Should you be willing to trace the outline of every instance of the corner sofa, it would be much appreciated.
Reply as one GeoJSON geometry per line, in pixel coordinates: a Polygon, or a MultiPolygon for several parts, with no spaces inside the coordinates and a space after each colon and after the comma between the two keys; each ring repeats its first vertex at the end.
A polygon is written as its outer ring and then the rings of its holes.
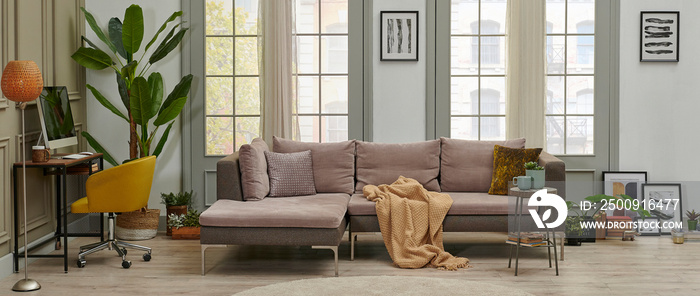
{"type": "MultiPolygon", "coordinates": [[[[311,151],[314,180],[317,193],[313,195],[288,197],[266,197],[256,201],[246,201],[252,187],[266,185],[265,172],[251,173],[248,162],[243,165],[239,152],[252,150],[247,146],[217,162],[217,201],[200,216],[202,274],[205,275],[205,249],[214,246],[239,245],[287,245],[331,249],[335,257],[335,275],[338,275],[338,247],[347,228],[351,244],[351,260],[354,259],[354,245],[358,233],[380,232],[374,204],[363,196],[362,187],[369,184],[390,184],[402,175],[418,180],[428,190],[448,193],[454,201],[443,223],[445,232],[508,232],[508,197],[504,195],[488,195],[493,172],[494,145],[524,149],[525,139],[501,141],[472,141],[443,138],[436,140],[403,144],[386,144],[351,140],[338,143],[306,143],[274,138],[273,151],[283,153],[311,151]]],[[[539,164],[545,168],[545,179],[547,186],[556,187],[563,198],[565,190],[565,166],[563,161],[543,151],[539,157],[539,164]]],[[[266,149],[263,140],[255,139],[251,145],[266,149]]]]}

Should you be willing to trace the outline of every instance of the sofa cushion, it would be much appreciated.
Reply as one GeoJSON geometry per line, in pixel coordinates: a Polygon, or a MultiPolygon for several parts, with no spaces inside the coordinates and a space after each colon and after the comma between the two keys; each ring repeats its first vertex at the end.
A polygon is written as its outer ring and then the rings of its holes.
{"type": "Polygon", "coordinates": [[[225,227],[263,227],[338,228],[344,218],[350,196],[342,193],[332,193],[330,194],[321,194],[283,198],[267,198],[263,200],[251,202],[246,202],[230,200],[218,200],[200,215],[200,224],[204,226],[225,227]]]}
{"type": "Polygon", "coordinates": [[[440,140],[435,140],[421,142],[400,144],[391,144],[357,141],[357,178],[356,191],[361,192],[365,185],[391,184],[401,176],[415,179],[430,191],[441,191],[437,179],[440,167],[440,140]]]}
{"type": "Polygon", "coordinates": [[[267,145],[261,138],[255,138],[251,143],[242,145],[239,150],[239,160],[241,175],[241,181],[244,200],[262,200],[269,192],[269,178],[267,170],[267,164],[264,152],[269,150],[267,145]]]}
{"type": "Polygon", "coordinates": [[[278,153],[267,151],[264,152],[268,166],[268,173],[270,181],[270,197],[279,197],[292,196],[311,195],[316,194],[312,165],[311,150],[293,153],[278,153]]]}
{"type": "Polygon", "coordinates": [[[478,141],[443,138],[440,139],[441,143],[441,155],[440,182],[441,190],[445,191],[460,192],[487,192],[491,186],[493,171],[493,160],[494,145],[498,145],[513,148],[525,148],[525,138],[502,141],[478,141]]]}
{"type": "Polygon", "coordinates": [[[355,157],[355,140],[333,143],[310,143],[293,141],[281,138],[273,137],[273,151],[282,153],[301,152],[299,151],[311,150],[314,174],[314,180],[317,193],[341,193],[352,194],[354,191],[355,157]]]}
{"type": "Polygon", "coordinates": [[[504,195],[508,193],[508,182],[512,181],[513,177],[525,175],[525,171],[524,164],[528,162],[537,162],[542,149],[543,148],[518,149],[510,148],[498,145],[495,145],[494,150],[494,168],[491,186],[489,190],[489,194],[504,195]]]}
{"type": "MultiPolygon", "coordinates": [[[[449,194],[454,201],[447,215],[508,215],[508,210],[509,200],[508,196],[496,196],[490,195],[484,192],[442,192],[449,194]]],[[[369,201],[361,194],[353,194],[348,205],[348,214],[353,216],[376,215],[375,202],[369,201]]]]}

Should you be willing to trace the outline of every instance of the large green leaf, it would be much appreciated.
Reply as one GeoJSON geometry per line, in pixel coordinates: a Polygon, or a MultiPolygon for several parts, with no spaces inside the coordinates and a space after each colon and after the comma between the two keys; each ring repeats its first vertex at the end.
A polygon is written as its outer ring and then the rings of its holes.
{"type": "Polygon", "coordinates": [[[126,10],[122,30],[122,38],[125,50],[132,55],[137,52],[143,39],[144,31],[143,11],[140,6],[133,4],[126,10]]]}
{"type": "Polygon", "coordinates": [[[147,125],[149,119],[155,114],[151,114],[152,104],[151,94],[147,80],[142,77],[136,77],[132,83],[130,100],[131,114],[135,123],[139,125],[147,125]]]}
{"type": "Polygon", "coordinates": [[[162,59],[168,55],[172,51],[177,47],[182,40],[186,31],[190,28],[183,28],[176,34],[170,39],[164,39],[158,47],[154,52],[149,59],[149,63],[152,64],[162,59]]]}
{"type": "Polygon", "coordinates": [[[108,29],[109,37],[111,41],[115,46],[117,52],[121,57],[125,59],[130,60],[128,55],[124,48],[122,37],[122,24],[118,17],[114,17],[110,19],[108,25],[108,29]]]}
{"type": "Polygon", "coordinates": [[[128,87],[126,81],[124,80],[119,72],[115,71],[119,94],[124,105],[128,112],[130,109],[130,103],[128,91],[128,87]]]}
{"type": "Polygon", "coordinates": [[[91,147],[97,152],[103,154],[103,159],[107,161],[109,163],[114,166],[118,166],[118,164],[112,156],[91,136],[88,132],[84,131],[81,134],[88,142],[91,147]]]}
{"type": "Polygon", "coordinates": [[[129,119],[121,112],[95,88],[89,84],[85,85],[92,93],[101,105],[102,105],[116,115],[122,118],[128,122],[129,122],[129,119]]]}
{"type": "Polygon", "coordinates": [[[136,76],[135,72],[138,65],[138,62],[135,60],[133,60],[130,62],[121,69],[121,74],[123,78],[127,81],[133,81],[134,77],[136,76]]]}
{"type": "Polygon", "coordinates": [[[173,21],[178,17],[182,15],[184,13],[181,11],[177,11],[172,14],[163,24],[147,45],[144,51],[147,51],[156,40],[161,32],[166,29],[167,25],[172,21],[173,21]]]}
{"type": "Polygon", "coordinates": [[[156,127],[164,124],[174,119],[179,115],[183,108],[187,100],[187,97],[181,97],[175,100],[159,113],[157,117],[153,123],[156,127]]]}
{"type": "Polygon", "coordinates": [[[189,74],[181,79],[181,80],[174,88],[163,103],[160,110],[159,109],[159,114],[163,112],[171,104],[176,100],[183,97],[187,97],[189,93],[193,77],[193,75],[189,74]]]}
{"type": "Polygon", "coordinates": [[[95,70],[101,70],[111,66],[113,62],[110,56],[106,53],[98,49],[89,48],[81,47],[70,57],[81,65],[87,68],[95,70]]]}
{"type": "Polygon", "coordinates": [[[85,16],[86,20],[91,28],[95,33],[101,41],[102,41],[109,47],[112,52],[116,52],[116,48],[114,44],[108,39],[102,30],[97,24],[93,15],[87,11],[86,11],[84,7],[79,8],[82,10],[85,16]]]}
{"type": "Polygon", "coordinates": [[[169,134],[170,131],[174,123],[174,121],[168,125],[166,129],[163,133],[157,145],[154,150],[153,154],[151,155],[155,155],[157,158],[162,151],[162,150],[168,138],[169,134]]]}
{"type": "Polygon", "coordinates": [[[163,98],[163,79],[160,73],[154,72],[149,76],[148,81],[149,87],[151,91],[152,107],[151,114],[157,114],[161,105],[163,98]]]}

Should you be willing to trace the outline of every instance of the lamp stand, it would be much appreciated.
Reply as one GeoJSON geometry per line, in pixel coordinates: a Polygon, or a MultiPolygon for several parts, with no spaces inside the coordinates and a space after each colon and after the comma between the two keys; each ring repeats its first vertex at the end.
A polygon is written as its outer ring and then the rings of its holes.
{"type": "Polygon", "coordinates": [[[12,288],[13,291],[20,292],[39,290],[41,286],[37,281],[28,278],[27,268],[28,264],[28,256],[27,221],[27,208],[26,185],[26,152],[25,123],[24,113],[26,107],[26,103],[20,103],[22,126],[22,148],[23,180],[23,201],[24,241],[24,279],[18,281],[12,288]]]}

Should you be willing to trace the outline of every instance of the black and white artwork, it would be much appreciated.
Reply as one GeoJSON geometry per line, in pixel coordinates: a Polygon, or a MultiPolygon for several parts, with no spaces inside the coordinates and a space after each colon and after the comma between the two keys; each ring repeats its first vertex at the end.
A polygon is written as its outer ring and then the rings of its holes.
{"type": "Polygon", "coordinates": [[[682,218],[683,213],[682,209],[681,184],[674,183],[672,184],[664,184],[648,183],[643,185],[642,189],[644,198],[644,208],[649,211],[652,217],[658,218],[660,225],[660,234],[670,234],[672,229],[678,229],[682,227],[682,218]]]}
{"type": "Polygon", "coordinates": [[[656,236],[660,235],[659,219],[654,217],[644,218],[637,217],[635,220],[637,223],[637,231],[640,235],[645,236],[656,236]]]}
{"type": "Polygon", "coordinates": [[[679,11],[645,11],[641,13],[641,52],[640,61],[645,62],[679,62],[679,11]]]}
{"type": "Polygon", "coordinates": [[[380,45],[380,49],[381,53],[380,60],[385,61],[418,61],[418,11],[382,11],[380,15],[381,22],[380,45]]]}

